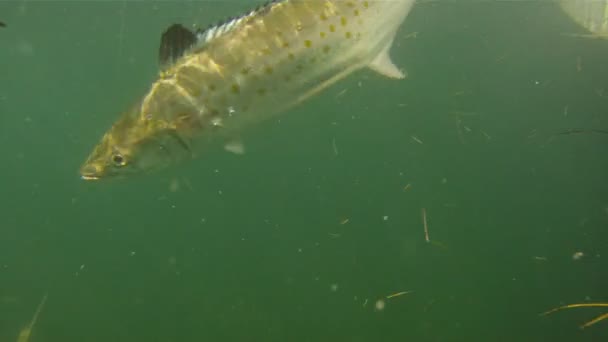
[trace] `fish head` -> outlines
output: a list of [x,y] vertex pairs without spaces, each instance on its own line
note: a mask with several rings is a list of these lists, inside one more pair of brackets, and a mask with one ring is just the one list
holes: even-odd
[[96,180],[114,178],[122,178],[164,168],[178,160],[191,155],[190,147],[183,136],[174,125],[166,121],[127,113],[110,128],[95,147],[80,169],[81,178],[85,180]]

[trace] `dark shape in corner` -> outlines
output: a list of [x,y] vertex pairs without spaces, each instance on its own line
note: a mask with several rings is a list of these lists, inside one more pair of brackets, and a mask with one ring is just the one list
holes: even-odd
[[6,27],[7,26],[4,22],[0,21],[0,27]]
[[193,45],[196,43],[197,39],[196,35],[191,31],[179,24],[175,24],[171,26],[162,34],[159,52],[159,61],[162,66],[173,64],[178,59]]

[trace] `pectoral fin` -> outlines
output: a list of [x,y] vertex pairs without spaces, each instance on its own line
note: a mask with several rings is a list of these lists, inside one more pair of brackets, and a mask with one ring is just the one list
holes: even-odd
[[389,52],[393,43],[392,39],[379,54],[374,59],[369,65],[369,68],[387,77],[395,79],[402,79],[406,77],[406,72],[398,68],[393,62],[390,57]]

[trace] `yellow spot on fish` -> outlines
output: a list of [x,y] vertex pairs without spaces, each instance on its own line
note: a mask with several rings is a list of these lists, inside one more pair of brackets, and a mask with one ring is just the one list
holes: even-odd
[[346,26],[347,25],[347,21],[346,17],[341,17],[341,24],[342,26]]
[[257,92],[260,95],[265,95],[267,90],[264,88],[259,88]]
[[273,72],[273,68],[269,66],[268,65],[265,69],[266,74],[272,74]]
[[352,37],[352,33],[350,32],[346,32],[345,35],[346,38],[349,39]]
[[293,60],[295,59],[295,55],[293,53],[289,53],[288,55],[288,59]]
[[283,48],[288,48],[289,47],[289,43],[287,42],[285,42],[282,44]]
[[325,38],[326,34],[325,32],[321,31],[320,33],[320,37],[323,38]]
[[238,94],[240,92],[240,88],[238,84],[233,84],[231,87],[232,92],[236,94]]
[[329,31],[331,32],[335,32],[335,27],[332,23],[332,25],[329,25]]
[[324,45],[322,51],[325,53],[329,53],[330,49],[331,49],[329,45]]
[[312,45],[312,41],[310,40],[306,40],[305,39],[304,44],[307,48],[310,48]]
[[320,19],[324,21],[327,20],[327,16],[325,14],[321,14],[320,17]]
[[359,16],[360,14],[359,10],[357,9],[355,9],[353,13],[354,13],[354,16]]
[[216,90],[216,86],[212,84],[208,86],[208,87],[210,91],[214,91]]
[[369,6],[369,2],[367,1],[363,1],[363,6],[364,8],[368,8]]
[[354,7],[355,6],[353,2],[350,1],[345,4],[349,7]]

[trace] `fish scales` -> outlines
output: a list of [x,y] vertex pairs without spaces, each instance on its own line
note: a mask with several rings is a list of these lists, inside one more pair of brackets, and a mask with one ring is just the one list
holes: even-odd
[[[349,1],[345,0],[284,0],[274,2],[238,18],[196,34],[197,43],[165,69],[138,106],[115,124],[86,162],[81,171],[84,179],[97,179],[102,175],[123,173],[120,169],[129,169],[128,164],[139,170],[172,162],[178,154],[191,154],[192,146],[220,137],[230,139],[239,135],[243,128],[271,117],[303,101],[358,69],[368,67],[388,77],[403,79],[404,75],[391,61],[388,53],[397,30],[411,9],[414,0]],[[117,131],[129,131],[122,135]],[[111,135],[123,137],[112,139]]]
[[[353,56],[345,55],[341,49],[349,44],[349,40],[360,40],[363,33],[362,27],[366,13],[370,8],[370,3],[363,0],[357,8],[355,1],[289,1],[272,4],[261,14],[248,17],[238,28],[214,41],[199,51],[194,51],[162,76],[158,87],[143,104],[142,113],[150,112],[163,114],[176,112],[167,108],[175,105],[163,91],[184,99],[180,103],[190,104],[194,112],[215,116],[233,113],[234,121],[227,117],[222,118],[225,134],[234,128],[231,121],[240,126],[247,124],[250,120],[260,120],[305,99],[308,90],[331,78],[333,70],[343,70],[349,67],[359,67],[365,61],[352,59]],[[166,116],[165,120],[175,120]]]

